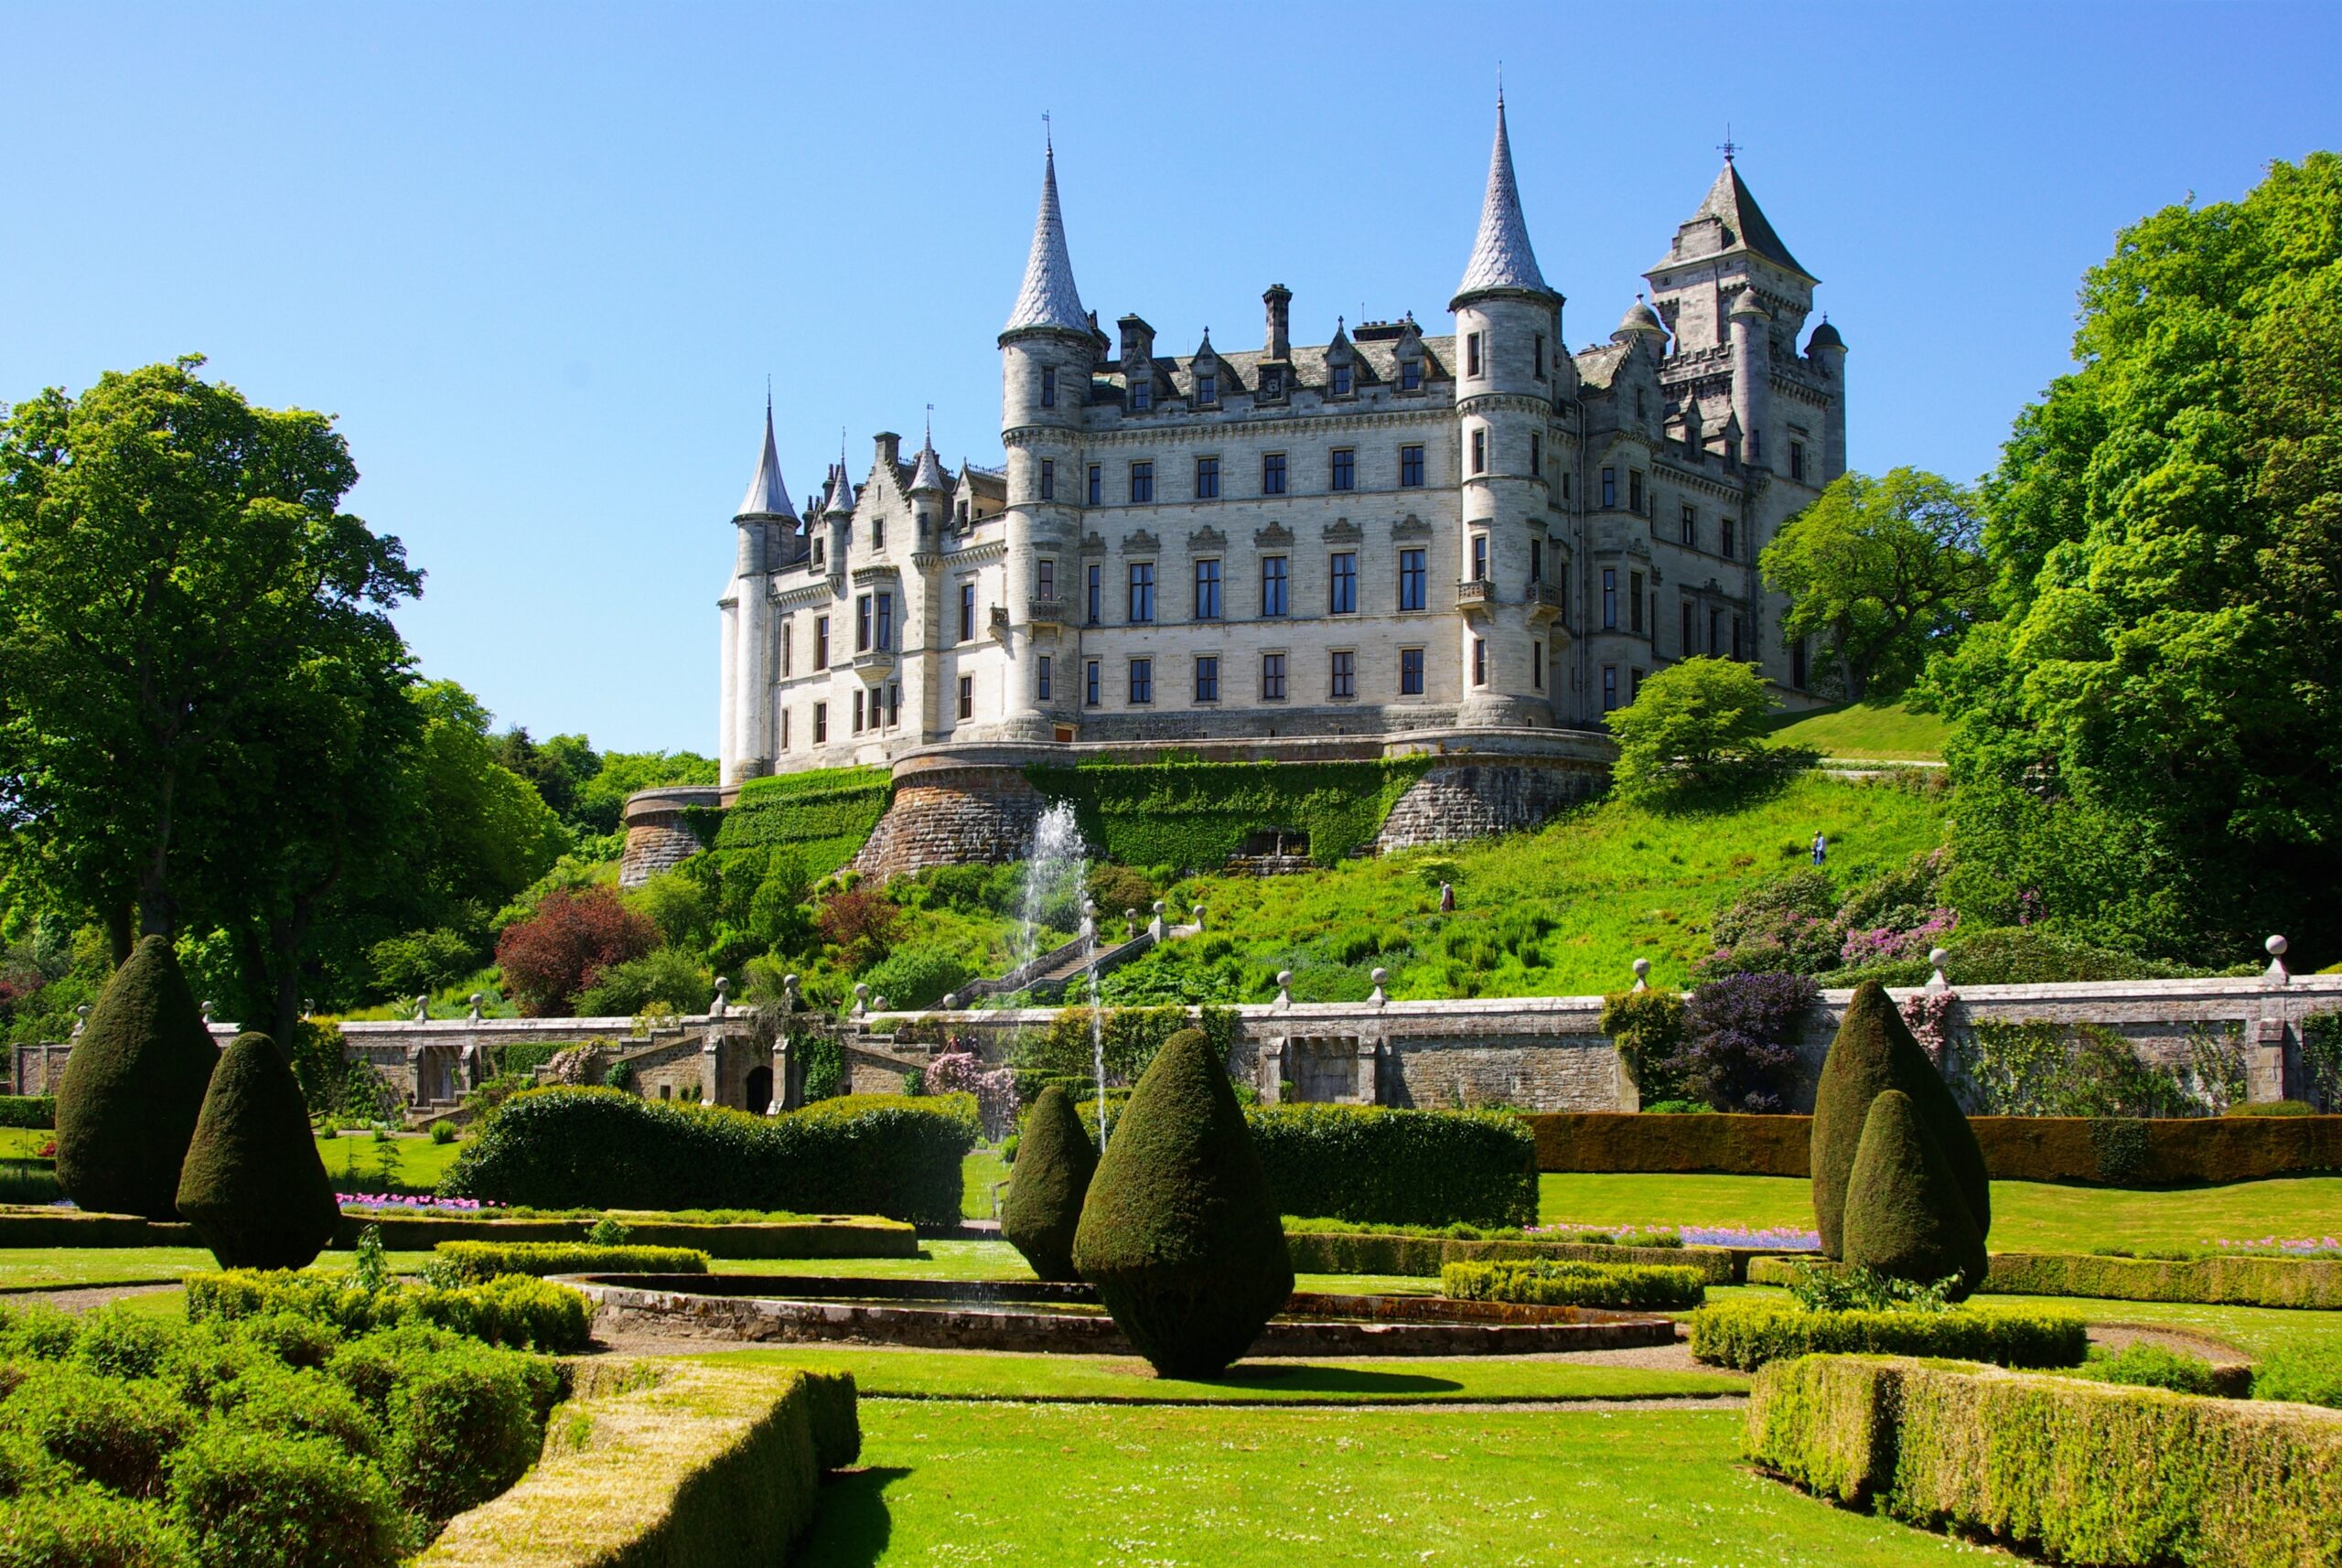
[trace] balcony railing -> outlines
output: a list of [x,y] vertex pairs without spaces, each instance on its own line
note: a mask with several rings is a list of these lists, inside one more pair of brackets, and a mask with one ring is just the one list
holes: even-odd
[[1492,584],[1486,579],[1471,578],[1459,581],[1456,585],[1456,604],[1460,609],[1484,607],[1494,602],[1496,597]]

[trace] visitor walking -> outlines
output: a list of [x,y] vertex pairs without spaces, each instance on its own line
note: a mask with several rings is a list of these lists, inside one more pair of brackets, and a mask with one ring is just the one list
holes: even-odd
[[1456,903],[1451,883],[1443,881],[1440,887],[1440,897],[1439,907],[1442,913],[1453,913]]
[[1823,832],[1817,831],[1811,844],[1811,862],[1816,866],[1822,866],[1826,861],[1828,846]]

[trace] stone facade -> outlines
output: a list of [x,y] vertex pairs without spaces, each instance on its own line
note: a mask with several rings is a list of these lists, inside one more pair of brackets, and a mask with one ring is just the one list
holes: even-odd
[[[781,480],[769,408],[761,462],[736,516],[735,567],[720,602],[723,778],[893,761],[936,747],[1004,741],[1054,746],[1598,726],[1649,671],[1692,653],[1756,660],[1789,702],[1800,701],[1808,673],[1753,565],[1758,550],[1844,466],[1844,343],[1826,321],[1807,333],[1815,282],[1789,253],[1730,162],[1646,279],[1649,293],[1601,343],[1566,351],[1562,295],[1546,284],[1528,239],[1500,107],[1483,213],[1448,332],[1427,332],[1411,315],[1336,328],[1318,345],[1292,342],[1292,291],[1268,289],[1261,348],[1172,352],[1136,314],[1102,329],[1076,290],[1051,158],[1031,255],[1001,351],[1003,462],[952,468],[881,432],[860,479],[841,456],[800,516]],[[1452,781],[1490,818],[1510,820],[1542,785]]]

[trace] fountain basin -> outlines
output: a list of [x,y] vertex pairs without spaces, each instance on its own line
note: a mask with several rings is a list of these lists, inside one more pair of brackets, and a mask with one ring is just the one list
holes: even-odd
[[[594,1302],[599,1330],[737,1342],[836,1342],[916,1348],[1129,1356],[1133,1350],[1087,1284],[722,1275],[595,1274],[563,1278]],[[1248,1352],[1256,1357],[1540,1355],[1672,1344],[1677,1326],[1664,1316],[1588,1308],[1454,1301],[1434,1297],[1327,1294],[1296,1292]]]

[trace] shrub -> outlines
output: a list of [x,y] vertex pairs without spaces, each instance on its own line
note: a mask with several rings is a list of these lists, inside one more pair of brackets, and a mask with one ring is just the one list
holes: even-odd
[[390,1392],[384,1406],[390,1434],[384,1460],[405,1506],[435,1520],[448,1519],[507,1489],[538,1456],[543,1433],[532,1408],[532,1389],[520,1368],[508,1359],[442,1354],[410,1361],[411,1372]]
[[2237,1104],[2229,1106],[2222,1114],[2240,1117],[2293,1117],[2316,1115],[2316,1108],[2306,1101],[2288,1099],[2274,1101]]
[[1044,1090],[1026,1118],[1001,1221],[1002,1239],[1013,1244],[1039,1278],[1049,1281],[1075,1281],[1073,1245],[1085,1198],[1097,1165],[1097,1154],[1064,1090],[1052,1086]]
[[450,1240],[437,1243],[434,1259],[435,1269],[450,1283],[483,1283],[503,1275],[543,1276],[555,1274],[619,1273],[667,1274],[706,1273],[710,1259],[706,1251],[678,1247],[517,1241],[508,1242]]
[[1135,911],[1143,918],[1148,915],[1158,894],[1153,882],[1143,870],[1106,861],[1093,867],[1089,875],[1087,891],[1097,910],[1101,931],[1109,921],[1119,921],[1127,911]]
[[451,1288],[400,1286],[374,1292],[320,1274],[233,1271],[187,1277],[188,1320],[232,1322],[285,1311],[331,1324],[352,1335],[403,1324],[424,1324],[494,1344],[566,1353],[583,1348],[588,1338],[590,1314],[584,1297],[575,1291],[530,1277],[507,1274],[479,1284]]
[[194,1560],[202,1568],[306,1568],[325,1563],[349,1568],[387,1568],[400,1560],[406,1545],[406,1524],[381,1471],[327,1440],[227,1427],[209,1428],[188,1446],[171,1468],[170,1512],[195,1542]]
[[1838,966],[1842,940],[1835,918],[1836,898],[1830,875],[1820,867],[1805,867],[1762,881],[1717,914],[1711,931],[1716,949],[1699,965],[1702,973],[1768,972],[1819,974]]
[[1518,1117],[1496,1112],[1435,1112],[1306,1104],[1253,1109],[1243,1113],[1279,1212],[1380,1223],[1437,1225],[1458,1221],[1489,1226],[1533,1224],[1537,1209],[1534,1138]]
[[0,1511],[0,1562],[25,1568],[183,1568],[188,1562],[185,1545],[158,1502],[132,1500],[113,1495],[96,1485],[84,1483],[52,1490],[28,1491]]
[[0,1095],[0,1128],[47,1129],[55,1127],[56,1103],[54,1096]]
[[1630,705],[1608,714],[1607,724],[1619,749],[1612,781],[1621,799],[1640,802],[1663,802],[1733,790],[1776,776],[1811,756],[1767,749],[1762,737],[1764,722],[1772,706],[1768,689],[1754,665],[1721,658],[1683,658],[1642,682]]
[[1268,1181],[1221,1064],[1200,1030],[1174,1035],[1142,1078],[1092,1178],[1077,1230],[1074,1261],[1135,1348],[1164,1376],[1214,1375],[1241,1356],[1293,1291],[1293,1277]]
[[1813,981],[1801,975],[1774,974],[1733,974],[1703,983],[1694,990],[1686,1007],[1684,1045],[1667,1069],[1687,1091],[1724,1112],[1778,1112],[1789,1093],[1798,1067],[1792,1042],[1802,1020],[1820,999]]
[[81,1208],[173,1219],[181,1169],[219,1054],[167,940],[160,936],[144,936],[100,995],[70,1056],[57,1099],[56,1175]]
[[1941,1311],[1950,1307],[1957,1276],[1942,1276],[1922,1283],[1857,1265],[1836,1265],[1775,1257],[1751,1260],[1750,1283],[1785,1283],[1797,1305],[1810,1311]]
[[1695,1307],[1704,1299],[1704,1283],[1700,1271],[1682,1265],[1541,1261],[1445,1263],[1440,1272],[1441,1294],[1449,1298],[1532,1305],[1670,1310]]
[[532,915],[505,927],[499,938],[496,955],[504,991],[517,1001],[524,1016],[563,1016],[571,1015],[577,993],[595,983],[605,970],[643,956],[656,945],[658,932],[646,918],[624,906],[614,889],[599,885],[550,892]]
[[1696,1359],[1749,1371],[1771,1361],[1823,1352],[1857,1352],[1952,1358],[2022,1367],[2069,1367],[2081,1363],[2087,1348],[2087,1327],[2080,1317],[2035,1309],[1961,1307],[1941,1311],[1810,1311],[1792,1305],[1759,1300],[1737,1300],[1702,1305],[1690,1319],[1690,1346]]
[[81,1314],[68,1344],[74,1359],[103,1375],[126,1379],[144,1379],[157,1376],[175,1345],[179,1331],[176,1325],[135,1313],[118,1304]]
[[2019,1546],[2053,1561],[2105,1564],[2304,1564],[2328,1561],[2342,1532],[2342,1419],[2325,1413],[2041,1376],[1869,1357],[1827,1356],[1766,1367],[1751,1391],[1743,1453],[1759,1466],[1822,1495],[1871,1506],[1905,1521]]
[[1531,1260],[1609,1263],[1625,1262],[1688,1267],[1706,1283],[1735,1283],[1734,1257],[1724,1249],[1650,1243],[1617,1245],[1583,1240],[1561,1240],[1532,1239],[1513,1231],[1509,1239],[1396,1233],[1362,1233],[1319,1230],[1310,1220],[1286,1220],[1288,1255],[1298,1273],[1372,1274],[1435,1277],[1450,1262]]
[[902,910],[876,888],[860,886],[838,889],[822,901],[813,924],[824,940],[846,951],[858,966],[874,963],[886,953],[901,924]]
[[1982,1286],[1988,1264],[1985,1246],[1943,1151],[1920,1120],[1908,1095],[1889,1088],[1872,1100],[1849,1180],[1842,1222],[1842,1253],[1849,1266],[1922,1284],[1957,1276],[1961,1283],[1950,1294],[1956,1300]]
[[404,999],[441,990],[471,974],[479,959],[472,942],[450,929],[415,929],[375,943],[367,952],[378,994]]
[[0,1431],[21,1435],[58,1460],[109,1489],[135,1498],[156,1495],[167,1457],[185,1441],[191,1424],[188,1412],[161,1384],[116,1379],[72,1363],[43,1363],[33,1366],[0,1406]]
[[617,1090],[560,1088],[526,1092],[509,1101],[465,1147],[440,1185],[443,1194],[546,1208],[595,1208],[783,1209],[801,1213],[868,1213],[919,1223],[957,1224],[962,1197],[961,1162],[975,1140],[974,1105],[960,1097],[855,1105],[833,1101],[772,1119],[719,1108],[647,1101]]
[[957,952],[938,944],[900,948],[869,968],[860,978],[871,987],[873,996],[883,995],[894,1010],[914,1010],[929,1007],[973,978],[973,972]]
[[[371,1415],[344,1387],[316,1369],[293,1370],[263,1363],[245,1368],[239,1376],[215,1389],[217,1411],[240,1426],[283,1435],[326,1437],[352,1454],[372,1457],[379,1446],[377,1428]],[[280,1321],[291,1318],[291,1315],[277,1315]]]
[[1816,1219],[1824,1250],[1831,1256],[1842,1256],[1848,1187],[1872,1100],[1891,1088],[1905,1094],[1950,1167],[1980,1240],[1990,1232],[1990,1180],[1981,1147],[1941,1077],[1917,1043],[1884,989],[1868,982],[1854,991],[1825,1060],[1817,1086],[1810,1158]]
[[2259,1400],[2288,1402],[2342,1409],[2342,1355],[2328,1348],[2296,1345],[2280,1348],[2264,1357],[2253,1369],[2252,1397]]
[[210,1083],[179,1182],[177,1205],[224,1268],[305,1268],[331,1241],[340,1219],[335,1193],[308,1126],[306,1105],[288,1062],[267,1035],[242,1033],[222,1055]]
[[2092,1254],[1993,1254],[1983,1288],[1992,1294],[2077,1296],[2089,1298],[2342,1310],[2342,1261],[2234,1254],[2185,1259],[2136,1259]]
[[1682,999],[1671,991],[1645,989],[1616,993],[1606,996],[1597,1026],[1615,1045],[1647,1107],[1673,1094],[1679,1087],[1668,1065],[1682,1047],[1685,1010]]
[[2212,1363],[2200,1358],[2181,1354],[2150,1343],[2135,1342],[2110,1354],[2093,1348],[2078,1374],[2092,1380],[2122,1385],[2160,1388],[2173,1392],[2211,1397],[2218,1393]]
[[575,1006],[581,1016],[633,1016],[654,1010],[687,1015],[705,1014],[713,997],[713,978],[707,968],[682,950],[662,947],[633,959],[607,966],[576,995]]
[[1532,1133],[1540,1171],[1705,1173],[1805,1176],[1809,1174],[1810,1118],[1792,1115],[1656,1115],[1648,1108],[1642,1112],[1547,1112],[1520,1118]]

